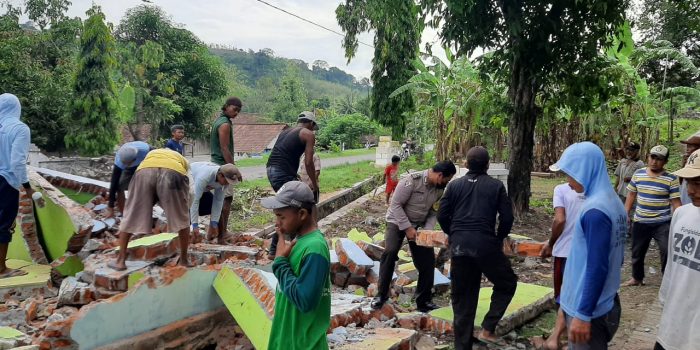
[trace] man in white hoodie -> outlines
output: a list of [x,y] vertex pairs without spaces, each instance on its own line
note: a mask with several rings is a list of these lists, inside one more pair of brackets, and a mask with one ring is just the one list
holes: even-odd
[[21,108],[18,98],[14,95],[6,93],[0,96],[0,279],[18,276],[26,273],[19,270],[11,269],[6,266],[6,261],[9,245],[11,240],[15,222],[19,207],[19,192],[21,185],[27,194],[30,198],[34,192],[29,183],[26,166],[30,142],[30,128],[20,120]]

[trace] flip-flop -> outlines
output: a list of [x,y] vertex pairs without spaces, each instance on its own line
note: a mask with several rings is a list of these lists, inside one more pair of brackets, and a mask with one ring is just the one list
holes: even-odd
[[479,341],[484,343],[488,345],[499,346],[497,347],[501,348],[508,345],[504,340],[499,338],[495,341],[480,337],[476,337]]
[[10,269],[8,268],[4,273],[0,274],[0,279],[6,278],[10,278],[15,277],[26,275],[29,274],[25,271],[24,271],[17,269]]

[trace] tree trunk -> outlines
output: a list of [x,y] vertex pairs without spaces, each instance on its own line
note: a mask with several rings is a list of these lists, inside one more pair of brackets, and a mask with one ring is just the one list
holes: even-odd
[[537,119],[537,112],[535,106],[535,96],[537,92],[536,83],[534,75],[529,69],[523,57],[516,56],[513,61],[511,81],[509,92],[512,105],[514,109],[509,124],[509,160],[508,193],[513,202],[515,213],[518,217],[529,210],[530,184],[533,161],[534,133]]

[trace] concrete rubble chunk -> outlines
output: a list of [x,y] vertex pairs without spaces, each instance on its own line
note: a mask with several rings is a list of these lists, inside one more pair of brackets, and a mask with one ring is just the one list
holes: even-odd
[[415,330],[411,330],[402,328],[376,328],[363,340],[359,343],[345,344],[335,349],[342,350],[373,349],[374,350],[410,350],[414,348],[418,340],[418,334]]
[[55,290],[52,286],[51,277],[51,265],[36,264],[22,260],[8,259],[5,264],[10,268],[17,269],[27,273],[23,275],[0,279],[0,296],[11,294],[20,301],[24,300],[37,294],[43,294],[48,296],[52,294],[55,295]]
[[374,264],[372,260],[360,248],[357,244],[346,238],[341,238],[336,242],[335,249],[338,255],[339,261],[342,265],[346,266],[351,273],[364,276],[367,272],[367,270],[371,269]]
[[418,278],[418,272],[413,262],[409,263],[405,263],[398,266],[398,271],[402,274],[409,278],[412,281],[416,281]]
[[126,262],[127,269],[122,271],[118,271],[108,267],[106,262],[102,262],[94,271],[93,278],[93,282],[95,286],[107,289],[113,291],[124,291],[128,290],[129,282],[129,276],[132,274],[144,269],[154,263],[147,261],[126,261]]
[[447,248],[448,244],[448,236],[444,232],[435,230],[419,230],[417,233],[416,244],[420,246],[440,248]]
[[58,296],[58,306],[71,305],[85,305],[95,300],[95,293],[89,284],[79,281],[74,277],[67,277],[62,281]]
[[364,241],[358,241],[357,244],[365,253],[367,256],[376,261],[380,260],[382,255],[384,251],[384,248],[378,245]]
[[531,239],[529,237],[516,235],[509,235],[505,240],[504,238],[503,247],[504,253],[508,256],[515,256],[534,257],[538,257],[541,250],[545,243],[543,242],[538,242]]
[[195,264],[220,264],[228,260],[231,261],[244,261],[249,260],[254,261],[260,249],[246,246],[220,245],[214,244],[201,243],[190,246],[189,252],[192,260]]
[[[379,277],[380,262],[379,261],[375,261],[372,268],[368,271],[366,276],[367,280],[370,284],[374,283],[374,284],[378,283]],[[398,277],[398,276],[395,271],[392,277],[392,281],[395,281]]]
[[128,259],[133,260],[145,260],[149,261],[156,260],[160,258],[168,258],[174,256],[179,252],[180,246],[179,238],[177,233],[159,233],[161,234],[152,235],[136,239],[129,242],[127,250],[128,250]]
[[238,324],[254,346],[259,349],[267,349],[274,311],[275,293],[277,282],[273,274],[252,268],[232,268],[224,265],[219,272],[214,281],[213,285],[216,292]]

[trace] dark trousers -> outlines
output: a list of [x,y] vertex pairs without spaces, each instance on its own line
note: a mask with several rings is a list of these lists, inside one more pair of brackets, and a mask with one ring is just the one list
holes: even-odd
[[499,251],[483,256],[476,257],[458,256],[453,256],[451,262],[451,299],[454,315],[455,349],[472,349],[474,325],[478,302],[482,273],[494,284],[489,311],[485,316],[481,327],[487,331],[494,332],[498,323],[503,316],[515,293],[517,286],[517,277],[512,269],[510,262],[503,252]]
[[653,350],[665,350],[665,349],[662,345],[657,342],[654,347]]
[[[383,299],[387,299],[389,295],[389,290],[398,257],[398,253],[402,246],[405,236],[405,231],[399,230],[398,226],[391,223],[387,223],[385,239],[385,249],[380,259],[380,267],[378,287],[378,296]],[[409,241],[409,247],[413,259],[413,263],[418,272],[418,279],[416,291],[416,304],[422,306],[432,301],[432,289],[434,280],[435,257],[433,248],[419,246],[413,241]]]
[[3,176],[0,176],[0,244],[7,244],[11,241],[13,232],[13,223],[15,222],[19,207],[19,191],[10,185]]
[[[575,343],[569,342],[568,350],[604,350],[608,349],[608,344],[614,336],[619,326],[621,315],[621,305],[618,297],[616,294],[613,307],[606,315],[591,320],[591,334],[589,342],[586,344]],[[570,327],[573,317],[565,313],[567,327]]]
[[[280,169],[276,167],[268,167],[266,168],[268,179],[274,191],[278,192],[283,185],[288,182],[297,180],[297,173],[291,174],[287,173]],[[274,256],[276,253],[276,249],[279,239],[277,233],[272,236],[269,252]]]
[[668,241],[670,225],[670,222],[656,223],[639,223],[637,222],[633,224],[632,233],[632,275],[635,280],[642,281],[645,276],[644,263],[645,257],[649,247],[652,238],[655,240],[659,248],[661,263],[661,273],[664,272],[667,260]]

